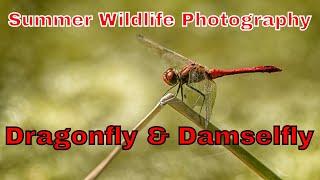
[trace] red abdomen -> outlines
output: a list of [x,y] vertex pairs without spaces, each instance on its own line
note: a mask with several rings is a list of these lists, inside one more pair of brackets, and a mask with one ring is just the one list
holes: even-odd
[[266,73],[264,72],[269,73],[278,72],[282,71],[281,69],[274,66],[259,66],[255,67],[244,68],[232,69],[227,70],[215,69],[210,69],[208,73],[212,79],[213,79],[224,76],[228,75],[232,75],[246,73],[254,73],[259,72]]

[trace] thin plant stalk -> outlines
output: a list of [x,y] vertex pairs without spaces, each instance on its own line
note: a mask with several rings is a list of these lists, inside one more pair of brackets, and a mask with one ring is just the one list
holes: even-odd
[[[205,123],[205,119],[184,103],[180,99],[176,98],[173,94],[170,93],[161,98],[161,99],[157,105],[132,129],[135,130],[141,130],[160,112],[163,107],[167,104],[197,125],[198,127],[212,131],[216,131],[221,130],[211,123],[210,122],[206,128]],[[250,169],[262,178],[265,179],[273,179],[277,180],[281,178],[275,174],[275,173],[242,147],[238,145],[224,145],[224,147],[237,157],[240,160]],[[88,180],[96,179],[101,172],[108,166],[117,154],[122,150],[122,146],[120,145],[115,147],[115,149],[111,151],[105,159],[99,164],[89,173],[85,179]],[[126,142],[122,141],[122,145]]]
[[[108,156],[99,163],[86,177],[85,180],[89,180],[96,179],[103,170],[105,168],[109,165],[114,158],[122,149],[122,145],[126,144],[124,140],[122,140],[121,145],[115,147],[108,155]],[[138,131],[142,129],[159,113],[166,103],[168,101],[171,99],[175,98],[174,97],[172,94],[168,94],[161,98],[161,99],[155,107],[131,130],[138,130]]]

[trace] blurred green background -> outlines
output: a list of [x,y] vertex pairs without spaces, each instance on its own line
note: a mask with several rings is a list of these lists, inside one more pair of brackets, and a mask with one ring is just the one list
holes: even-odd
[[[12,125],[19,126],[25,129],[48,129],[54,131],[68,127],[74,130],[104,129],[108,124],[120,124],[125,129],[131,129],[156,103],[168,87],[160,79],[164,70],[161,65],[161,59],[148,51],[136,41],[135,35],[140,33],[209,67],[228,68],[261,65],[277,65],[285,71],[274,74],[250,74],[217,79],[218,91],[215,107],[213,123],[222,129],[251,130],[271,129],[273,125],[293,124],[304,130],[311,129],[316,131],[310,146],[306,151],[299,151],[296,146],[250,146],[244,147],[284,179],[320,179],[319,140],[318,132],[320,123],[319,105],[320,101],[319,64],[320,48],[319,27],[320,7],[313,1],[269,1],[265,0],[233,2],[216,1],[184,2],[164,0],[160,1],[54,1],[40,1],[2,2],[0,8],[1,18],[0,39],[0,126],[1,130],[0,179],[82,179],[114,148],[109,146],[74,146],[68,151],[56,151],[50,146],[5,146],[5,126]],[[146,130],[141,131],[131,151],[122,152],[102,174],[99,179],[210,179],[214,178],[235,179],[257,179],[258,177],[233,155],[221,146],[177,146],[177,127],[182,125],[195,126],[182,116],[167,106],[148,126],[161,125],[171,133],[170,139],[163,146],[150,146],[146,140]],[[242,15],[250,13],[261,14],[286,14],[288,10],[298,14],[313,14],[310,28],[305,32],[286,28],[279,32],[269,29],[257,28],[250,32],[242,32],[237,28],[212,29],[208,28],[180,28],[180,12],[200,10],[204,14],[220,14],[223,10],[230,14]],[[123,11],[163,11],[176,17],[177,26],[173,28],[144,28],[112,29],[99,27],[96,14],[99,11]],[[94,20],[91,28],[9,28],[7,24],[7,15],[14,10],[25,14],[94,14]]]

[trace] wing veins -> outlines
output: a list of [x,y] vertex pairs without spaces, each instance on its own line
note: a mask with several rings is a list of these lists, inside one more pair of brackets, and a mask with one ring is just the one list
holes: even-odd
[[169,60],[175,61],[176,62],[180,65],[182,65],[194,63],[193,61],[176,52],[165,47],[141,35],[137,35],[138,40],[147,47],[152,49],[155,52],[162,58]]

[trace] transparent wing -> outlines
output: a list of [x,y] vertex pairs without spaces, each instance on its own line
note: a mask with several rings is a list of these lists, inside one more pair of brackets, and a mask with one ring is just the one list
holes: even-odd
[[203,78],[200,76],[206,76],[206,75],[203,71],[203,74],[199,74],[196,69],[192,70],[189,74],[189,80],[188,87],[184,89],[184,102],[189,106],[194,109],[202,115],[206,119],[205,124],[206,128],[208,124],[208,123],[212,118],[212,112],[216,96],[216,85],[214,81],[210,80],[207,77],[206,79],[199,82],[197,82]]
[[206,106],[205,113],[206,111],[205,119],[206,117],[206,122],[205,126],[207,127],[207,126],[209,122],[212,118],[212,112],[216,97],[216,92],[217,92],[216,88],[216,84],[213,80],[209,80],[207,79],[203,82],[207,85],[205,85],[204,93],[206,97],[205,104],[206,104],[205,108]]
[[193,63],[194,62],[180,54],[162,46],[159,44],[141,35],[137,35],[138,40],[143,44],[154,52],[166,61],[167,64],[171,66],[169,67],[176,68],[181,67],[187,64]]

